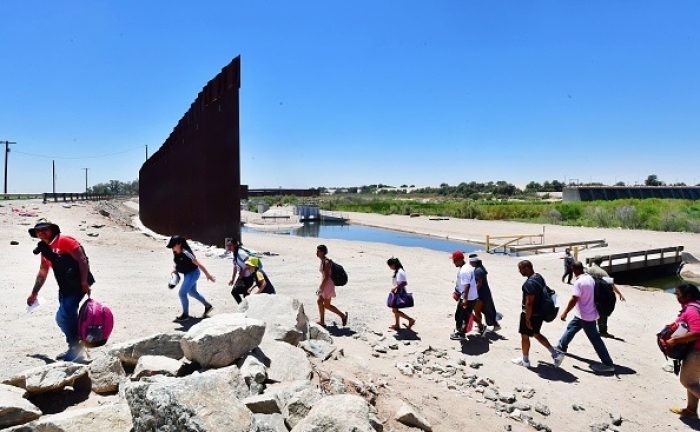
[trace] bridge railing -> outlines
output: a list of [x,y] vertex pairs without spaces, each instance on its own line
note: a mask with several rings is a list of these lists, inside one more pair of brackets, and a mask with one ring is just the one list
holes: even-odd
[[[682,254],[685,246],[668,247],[623,253],[602,255],[603,262],[600,267],[606,269],[609,273],[618,271],[631,270],[640,268],[678,263],[682,262]],[[593,258],[586,258],[586,264],[589,265],[593,260]],[[641,257],[641,259],[635,259]]]
[[43,201],[46,202],[50,201],[59,202],[78,201],[93,200],[91,201],[100,200],[105,200],[125,198],[133,197],[135,195],[111,194],[102,194],[86,193],[43,193]]

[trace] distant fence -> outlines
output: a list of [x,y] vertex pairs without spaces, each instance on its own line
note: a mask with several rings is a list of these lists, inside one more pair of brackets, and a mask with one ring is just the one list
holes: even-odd
[[0,194],[0,200],[16,200],[37,199],[41,199],[45,202],[53,201],[54,202],[60,202],[93,200],[98,200],[121,199],[134,197],[139,195],[108,194],[80,193],[22,193]]
[[672,199],[683,199],[696,200],[700,199],[700,187],[684,186],[639,186],[635,187],[619,186],[581,186],[579,187],[572,186],[563,188],[563,202],[582,201],[608,200],[629,199],[647,199],[651,198]]
[[239,117],[240,59],[236,56],[221,72],[208,82],[162,146],[141,167],[139,175],[140,217],[145,226],[161,234],[170,235],[177,234],[212,245],[224,246],[224,237],[240,238],[240,210],[241,186],[240,182]]
[[5,200],[9,200],[30,199],[34,199],[43,198],[43,193],[34,194],[30,193],[10,193],[8,194],[0,194],[0,199]]

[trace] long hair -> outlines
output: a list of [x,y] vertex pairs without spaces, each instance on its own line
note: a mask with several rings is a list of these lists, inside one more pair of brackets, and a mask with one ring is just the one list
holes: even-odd
[[187,242],[186,239],[182,238],[177,244],[179,244],[182,246],[183,250],[186,250],[191,253],[194,254],[191,248]]
[[690,284],[682,284],[676,288],[683,296],[691,300],[691,301],[700,302],[700,291],[697,286]]
[[393,266],[395,271],[394,276],[395,278],[397,274],[399,270],[399,269],[403,269],[403,267],[399,259],[397,258],[392,258],[394,257],[391,258],[387,260],[387,265],[391,267],[392,266]]

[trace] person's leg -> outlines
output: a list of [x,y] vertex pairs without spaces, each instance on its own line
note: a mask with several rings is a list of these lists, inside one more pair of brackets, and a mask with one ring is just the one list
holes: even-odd
[[585,321],[581,320],[582,326],[589,340],[592,344],[602,363],[606,365],[610,366],[614,364],[601,337],[597,330],[595,321]]
[[573,270],[571,269],[569,269],[567,275],[568,273],[568,279],[567,284],[571,284],[572,279],[573,275]]
[[478,326],[480,332],[483,330],[484,324],[483,325],[482,311],[484,307],[484,303],[482,299],[480,298],[481,299],[477,300],[475,304],[473,309],[474,319],[475,322]]
[[185,316],[189,316],[189,302],[188,295],[195,284],[199,275],[197,271],[193,271],[185,274],[178,293],[181,302],[182,308],[182,314]]
[[319,312],[319,320],[320,321],[316,322],[322,325],[325,325],[325,312],[324,299],[320,294],[317,299],[317,304]]
[[524,359],[529,360],[529,353],[531,345],[530,338],[531,337],[525,334],[521,334],[521,347]]
[[682,362],[680,374],[679,378],[681,383],[687,389],[687,405],[685,409],[691,414],[697,414],[698,405],[698,401],[700,397],[700,351],[696,350],[692,350]]
[[599,317],[598,322],[598,330],[601,335],[608,335],[608,328],[607,323],[608,317],[601,314]]
[[461,298],[457,303],[456,309],[455,312],[455,329],[456,331],[461,333],[464,327],[464,309],[462,308],[462,304],[463,300]]
[[400,325],[400,313],[398,309],[394,308],[392,310],[395,320],[395,324],[393,326],[394,329],[398,329]]
[[567,351],[570,343],[578,332],[581,330],[583,321],[579,317],[574,317],[569,323],[564,333],[561,337],[558,343],[558,348],[565,352]]
[[328,298],[330,299],[324,299],[324,306],[326,309],[331,311],[335,313],[342,318],[344,318],[345,314],[339,310],[336,306],[332,305],[331,302],[332,299]]
[[59,308],[57,311],[55,318],[57,325],[64,334],[70,350],[79,345],[78,324],[78,311],[80,303],[84,296],[84,293],[66,296],[59,294]]
[[247,292],[243,281],[240,277],[234,285],[233,290],[232,288],[231,293],[237,303],[239,304],[242,302],[242,298],[244,297]]
[[415,321],[416,320],[412,318],[402,311],[397,309],[395,309],[398,315],[396,319],[397,325],[398,326],[399,321],[399,317],[403,318],[407,320],[409,324],[409,328],[412,327],[412,326]]

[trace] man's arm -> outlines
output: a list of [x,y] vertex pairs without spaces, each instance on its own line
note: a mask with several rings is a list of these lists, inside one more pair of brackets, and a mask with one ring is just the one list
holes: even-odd
[[87,258],[84,253],[82,247],[78,247],[69,253],[78,264],[80,272],[80,278],[82,290],[84,293],[89,294],[91,291],[90,287],[88,283],[88,275],[90,270]]
[[37,298],[40,290],[43,286],[45,282],[48,275],[49,267],[42,258],[39,271],[36,277],[35,283],[31,295],[27,299],[27,305],[32,305]]
[[530,322],[533,311],[534,304],[535,300],[535,295],[533,294],[527,294],[525,297],[525,321],[526,325],[529,329],[533,328]]
[[621,301],[626,301],[625,297],[623,295],[616,286],[615,284],[611,284],[611,286],[613,290],[619,297]]
[[567,316],[568,312],[572,310],[578,301],[579,297],[575,296],[572,296],[563,312],[560,317],[562,321],[565,321]]

